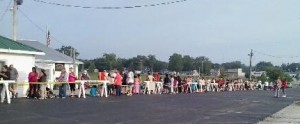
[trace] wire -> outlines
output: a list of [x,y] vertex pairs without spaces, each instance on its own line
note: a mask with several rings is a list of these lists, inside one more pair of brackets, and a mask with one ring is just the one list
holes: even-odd
[[253,51],[262,55],[263,55],[275,58],[299,58],[299,56],[277,56],[268,54],[261,52],[253,50]]
[[8,7],[10,7],[13,0],[8,0],[10,1],[7,6],[0,18],[0,22],[3,21],[4,17],[10,8]]
[[[28,20],[38,29],[44,33],[47,33],[47,31],[42,28],[38,25],[31,19],[19,8],[20,13]],[[61,42],[61,41],[54,37],[52,36],[54,35],[49,36],[55,41],[61,43],[63,45],[65,45],[65,43]]]
[[48,4],[57,6],[68,7],[78,8],[89,9],[129,9],[134,8],[149,7],[153,7],[163,5],[167,5],[179,3],[184,2],[188,1],[186,0],[176,0],[168,2],[157,3],[151,4],[140,5],[128,6],[100,6],[102,7],[96,6],[84,6],[76,5],[64,4],[53,2],[49,2],[42,0],[34,0],[32,1],[38,2],[44,4]]

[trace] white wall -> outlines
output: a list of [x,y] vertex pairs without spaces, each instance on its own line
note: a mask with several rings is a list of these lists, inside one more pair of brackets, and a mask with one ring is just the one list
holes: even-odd
[[[28,82],[28,76],[29,72],[31,72],[33,66],[34,68],[35,64],[35,56],[33,55],[28,55],[22,54],[24,55],[18,54],[12,54],[4,53],[0,53],[0,61],[4,61],[6,65],[8,65],[13,64],[14,66],[18,71],[19,75],[18,82]],[[19,96],[22,97],[26,96],[26,92],[29,86],[28,85],[24,85],[22,86],[18,86],[17,91],[18,89]]]

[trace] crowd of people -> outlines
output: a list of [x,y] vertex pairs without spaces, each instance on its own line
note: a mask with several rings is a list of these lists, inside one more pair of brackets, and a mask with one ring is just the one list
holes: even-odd
[[[105,70],[98,72],[98,80],[104,80],[108,81],[107,88],[108,95],[122,96],[120,95],[125,94],[128,96],[132,96],[134,94],[167,94],[190,93],[218,92],[227,91],[237,91],[254,90],[259,88],[264,89],[270,89],[268,88],[263,88],[266,86],[259,85],[255,82],[251,81],[245,81],[241,79],[234,79],[214,78],[194,76],[181,76],[175,73],[162,75],[156,72],[152,74],[149,72],[143,81],[140,74],[136,74],[131,70],[123,72],[119,71],[113,71],[109,72]],[[40,99],[53,98],[55,97],[65,99],[67,96],[67,90],[70,90],[69,97],[75,97],[76,86],[75,80],[90,80],[91,78],[85,69],[78,78],[75,74],[73,68],[69,68],[68,73],[64,67],[61,68],[60,76],[56,78],[56,80],[59,92],[56,96],[50,88],[46,87],[47,79],[47,75],[44,69],[41,69],[38,73],[36,67],[33,67],[31,72],[28,75],[29,88],[28,91],[27,98],[36,98]],[[12,65],[8,66],[4,66],[1,71],[0,76],[0,80],[15,80],[17,83],[18,75],[18,71]],[[286,95],[285,90],[287,85],[287,81],[278,79],[274,86],[271,87],[275,92],[275,96],[278,97],[281,90],[284,98]],[[85,83],[84,88],[90,88],[90,96],[99,96],[103,85],[89,85],[89,83]],[[12,98],[17,98],[16,85],[17,84],[13,83],[9,85],[9,90],[12,94]],[[2,88],[4,84],[0,84],[1,94],[1,102],[5,101],[4,100],[5,94],[5,90]]]

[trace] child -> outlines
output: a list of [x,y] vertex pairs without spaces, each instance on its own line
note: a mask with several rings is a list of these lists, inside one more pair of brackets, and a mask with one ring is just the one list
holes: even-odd
[[97,94],[97,88],[95,84],[90,90],[90,95],[94,97],[97,96],[98,92]]
[[139,94],[140,84],[140,78],[139,77],[135,75],[134,78],[134,92],[135,94]]

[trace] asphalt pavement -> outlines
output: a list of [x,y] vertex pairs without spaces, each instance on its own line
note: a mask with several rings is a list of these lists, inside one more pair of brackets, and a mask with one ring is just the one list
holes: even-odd
[[0,104],[0,123],[19,124],[32,124],[36,123],[41,124],[69,124],[73,123],[78,124],[227,124],[225,123],[234,124],[252,124],[261,121],[296,101],[300,99],[300,88],[295,88],[291,89],[287,89],[287,98],[274,98],[272,91],[263,91],[259,90],[249,91],[223,92],[196,93],[188,94],[180,94],[148,95],[120,96],[122,97],[111,96],[107,98],[93,97],[88,97],[85,99],[80,98],[54,99],[39,100],[35,99],[27,99],[23,98],[19,99],[13,99],[11,104]]

